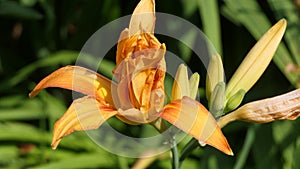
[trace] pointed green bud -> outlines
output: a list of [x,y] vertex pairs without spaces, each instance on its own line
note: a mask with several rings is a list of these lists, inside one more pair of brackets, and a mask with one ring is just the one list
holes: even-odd
[[221,55],[216,54],[212,55],[210,61],[207,72],[206,81],[206,96],[209,103],[211,100],[211,95],[214,89],[219,82],[224,82],[224,72],[222,60],[220,56]]
[[246,93],[246,91],[242,89],[239,90],[239,91],[230,98],[229,99],[226,104],[225,113],[233,110],[237,108],[241,103]]
[[213,117],[218,117],[222,115],[223,113],[225,102],[226,101],[225,94],[225,83],[223,82],[219,82],[215,87],[211,95],[210,109],[210,112],[215,116]]
[[246,92],[253,86],[260,77],[265,70],[272,59],[277,48],[282,38],[286,28],[287,23],[285,19],[281,19],[280,21],[276,23],[273,27],[268,30],[249,52],[232,77],[227,85],[226,96],[227,100],[230,98],[241,89],[242,89]]
[[196,99],[197,94],[198,90],[198,88],[200,80],[200,75],[198,73],[194,73],[190,78],[189,83],[190,91],[190,95],[189,95],[192,99]]

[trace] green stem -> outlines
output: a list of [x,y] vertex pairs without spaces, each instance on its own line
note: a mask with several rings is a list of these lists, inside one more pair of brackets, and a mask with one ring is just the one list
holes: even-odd
[[193,138],[185,145],[185,146],[182,151],[181,154],[180,159],[179,157],[179,162],[180,168],[182,164],[186,157],[188,157],[189,154],[192,153],[193,150],[199,146],[198,140],[197,140]]
[[171,140],[172,150],[171,148],[172,156],[172,169],[178,169],[180,168],[179,163],[179,158],[177,146],[176,140],[174,138]]
[[247,158],[249,154],[251,148],[255,139],[255,132],[258,126],[259,125],[252,125],[248,130],[246,136],[244,144],[240,154],[238,155],[237,160],[233,168],[236,169],[241,169],[245,167],[244,165],[245,165]]

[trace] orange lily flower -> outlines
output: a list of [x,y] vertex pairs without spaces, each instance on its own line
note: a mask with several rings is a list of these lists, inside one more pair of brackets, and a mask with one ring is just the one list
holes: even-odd
[[52,147],[55,149],[63,137],[74,131],[96,129],[104,122],[108,119],[114,116],[127,123],[132,124],[144,124],[154,122],[161,118],[166,120],[180,129],[191,135],[202,143],[208,144],[227,154],[232,155],[232,151],[226,139],[214,118],[205,107],[195,100],[186,96],[165,105],[164,80],[166,69],[166,65],[164,57],[166,46],[158,41],[154,35],[155,11],[155,4],[154,0],[141,0],[135,9],[129,25],[129,29],[125,29],[120,36],[116,56],[116,66],[113,72],[118,82],[116,83],[95,72],[79,66],[67,66],[57,70],[42,80],[33,90],[29,95],[32,99],[41,90],[48,87],[58,87],[76,91],[87,95],[74,101],[65,114],[55,124],[52,142]]

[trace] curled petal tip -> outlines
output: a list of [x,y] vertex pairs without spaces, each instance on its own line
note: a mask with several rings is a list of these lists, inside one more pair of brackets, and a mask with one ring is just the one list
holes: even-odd
[[233,155],[232,151],[226,139],[217,123],[214,118],[207,110],[207,109],[198,102],[188,97],[184,97],[180,100],[177,100],[172,102],[166,106],[161,112],[159,116],[164,119],[168,121],[180,129],[184,131],[192,136],[199,141],[202,145],[205,143],[214,147],[228,155]]
[[29,98],[31,98],[35,97],[34,93],[30,92],[28,95]]
[[52,148],[55,149],[61,140],[64,136],[68,135],[74,131],[97,129],[99,126],[109,118],[117,114],[117,111],[109,107],[104,105],[96,100],[94,99],[96,98],[86,96],[86,97],[81,98],[74,101],[68,109],[66,113],[55,123],[53,135],[52,140]]
[[57,139],[59,140],[52,140],[51,146],[53,150],[57,150],[56,149],[58,145],[61,140],[62,139]]
[[67,89],[76,91],[82,93],[86,95],[94,96],[98,99],[104,100],[113,107],[114,105],[113,100],[110,92],[112,88],[116,86],[112,81],[97,73],[88,69],[82,67],[76,66],[65,66],[55,71],[49,75],[39,82],[29,95],[30,99],[34,97],[43,89],[50,87],[55,87]]

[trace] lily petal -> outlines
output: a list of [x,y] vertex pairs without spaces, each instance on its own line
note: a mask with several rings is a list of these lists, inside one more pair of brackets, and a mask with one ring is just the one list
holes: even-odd
[[95,96],[99,100],[101,100],[113,107],[114,107],[113,99],[111,93],[112,87],[116,88],[116,84],[110,80],[103,76],[95,72],[85,68],[77,66],[65,66],[55,71],[49,75],[41,81],[39,83],[33,90],[29,95],[30,98],[35,97],[42,89],[50,87],[57,87],[72,90],[91,96]]
[[226,139],[214,118],[208,111],[207,109],[198,102],[188,97],[184,97],[180,100],[177,100],[165,106],[165,107],[161,112],[159,116],[164,119],[168,121],[180,129],[184,131],[192,136],[198,140],[200,144],[208,144],[229,155],[234,155]]
[[262,74],[272,59],[275,52],[282,38],[286,28],[287,23],[284,18],[276,23],[273,27],[268,30],[249,52],[243,61],[230,80],[227,86],[226,93],[226,99],[229,99],[241,89],[245,90],[247,92],[256,82]]
[[71,104],[71,105],[63,116],[55,123],[53,136],[52,141],[52,148],[55,149],[61,140],[64,136],[68,135],[74,131],[87,130],[95,129],[99,128],[101,124],[107,120],[109,118],[117,114],[117,111],[112,108],[102,104],[95,99],[95,98],[87,96],[84,97],[76,100]]
[[153,0],[141,0],[137,6],[136,7],[131,18],[129,26],[129,30],[130,36],[137,34],[143,33],[154,33],[155,21],[156,20],[155,13],[155,1]]

